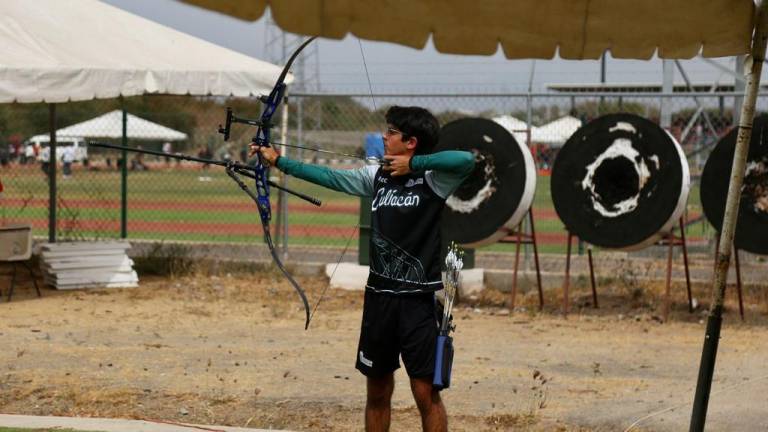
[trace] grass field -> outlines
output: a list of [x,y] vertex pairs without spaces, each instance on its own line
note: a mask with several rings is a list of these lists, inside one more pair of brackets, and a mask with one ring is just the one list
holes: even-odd
[[[262,230],[255,205],[226,174],[222,168],[212,167],[206,172],[197,167],[183,165],[177,168],[158,167],[149,171],[130,172],[128,178],[128,239],[197,241],[206,242],[260,242]],[[60,238],[117,238],[120,231],[120,174],[115,171],[87,171],[79,168],[71,178],[58,177],[58,231]],[[288,187],[321,199],[324,206],[317,208],[295,197],[288,197],[289,245],[344,246],[351,234],[356,236],[355,229],[359,219],[359,199],[290,177]],[[5,189],[0,202],[0,222],[32,222],[37,236],[47,236],[48,202],[47,178],[38,166],[11,166],[0,170]],[[566,232],[553,209],[548,176],[539,176],[533,207],[540,252],[565,252]],[[693,187],[689,196],[688,210],[691,215],[700,214],[698,187]],[[689,227],[687,234],[694,237],[711,236],[711,229],[700,223]],[[494,244],[483,249],[495,251],[514,251],[514,244]],[[273,228],[279,211],[277,200],[273,198]],[[274,198],[278,192],[272,188]]]

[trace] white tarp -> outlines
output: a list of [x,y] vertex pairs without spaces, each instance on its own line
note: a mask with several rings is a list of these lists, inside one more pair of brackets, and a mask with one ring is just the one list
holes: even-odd
[[[512,134],[517,142],[527,145],[528,141],[527,134],[528,124],[525,122],[510,115],[503,115],[495,118],[491,119],[503,127]],[[531,135],[534,136],[537,128],[536,126],[531,126]]]
[[557,54],[564,59],[598,59],[606,49],[616,58],[649,59],[655,54],[663,58],[692,58],[701,52],[706,58],[748,54],[751,44],[754,7],[753,0],[519,0],[488,0],[478,1],[456,0],[331,0],[318,1],[296,0],[182,0],[188,3],[248,20],[255,20],[263,16],[267,5],[275,22],[283,29],[289,32],[340,39],[351,33],[363,39],[391,42],[422,49],[430,38],[438,52],[457,54],[490,55],[502,49],[507,58],[551,58]]
[[[122,111],[116,110],[92,119],[57,130],[57,142],[69,138],[109,138],[118,139],[122,137]],[[127,113],[127,137],[132,140],[182,141],[187,139],[187,134]],[[29,138],[28,142],[37,144],[49,141],[49,134],[40,134]]]
[[160,94],[241,96],[258,95],[270,91],[282,68],[199,39],[95,0],[1,0],[0,5],[0,103],[17,102],[62,102],[156,93]]
[[580,119],[570,116],[565,116],[537,128],[532,135],[532,142],[538,144],[545,144],[554,147],[562,147],[568,139],[581,127],[582,123]]

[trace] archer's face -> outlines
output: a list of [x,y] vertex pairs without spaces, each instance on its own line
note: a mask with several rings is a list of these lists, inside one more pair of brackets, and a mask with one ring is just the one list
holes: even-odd
[[416,145],[416,140],[414,137],[410,137],[404,141],[404,134],[400,131],[391,125],[389,125],[382,135],[386,155],[405,155],[414,150]]

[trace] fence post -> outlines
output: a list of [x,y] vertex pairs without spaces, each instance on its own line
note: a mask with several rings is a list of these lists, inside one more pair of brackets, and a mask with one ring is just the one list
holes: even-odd
[[51,244],[56,242],[57,226],[57,194],[56,169],[57,161],[56,154],[57,150],[56,141],[57,128],[56,115],[56,104],[50,102],[49,107],[49,163],[47,172],[49,187],[49,225],[48,240]]
[[[127,162],[127,151],[122,149],[121,180],[121,202],[120,237],[123,239],[127,238],[127,177],[128,173]],[[125,107],[124,101],[121,96],[122,114],[122,146],[126,147],[128,143],[127,130],[127,112]]]

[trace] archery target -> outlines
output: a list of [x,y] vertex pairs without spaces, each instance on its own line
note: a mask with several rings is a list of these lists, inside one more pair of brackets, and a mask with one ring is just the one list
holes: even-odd
[[520,223],[532,204],[536,182],[536,171],[531,153],[525,145],[517,142],[505,128],[491,120],[480,118],[463,118],[442,126],[436,151],[451,150],[462,150],[474,152],[476,162],[474,171],[447,200],[442,216],[443,239],[456,242],[466,247],[477,247],[493,243],[505,236]]
[[607,115],[593,120],[575,132],[557,154],[551,175],[551,192],[556,212],[569,231],[588,243],[601,247],[628,250],[636,250],[653,244],[672,228],[684,211],[690,186],[688,165],[681,147],[672,136],[653,122],[632,114],[620,113]]
[[[734,240],[735,246],[739,249],[758,254],[768,254],[768,115],[764,114],[754,119],[744,180],[741,193],[739,212]],[[701,177],[700,197],[705,217],[719,232],[722,228],[725,206],[735,149],[737,133],[736,127],[720,140],[708,158]]]

